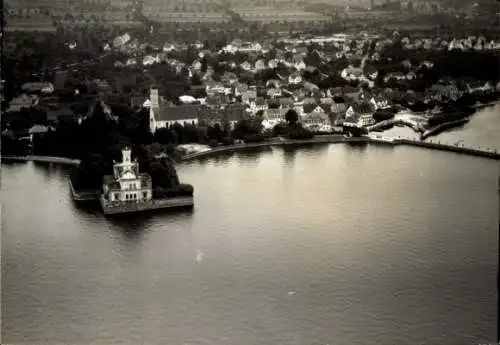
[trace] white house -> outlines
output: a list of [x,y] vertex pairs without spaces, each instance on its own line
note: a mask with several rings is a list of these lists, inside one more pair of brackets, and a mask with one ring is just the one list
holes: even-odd
[[363,70],[360,68],[356,68],[352,66],[350,66],[342,70],[341,75],[342,78],[346,80],[356,80],[362,77],[363,75]]
[[296,85],[302,83],[303,79],[300,73],[296,72],[291,74],[290,74],[288,78],[288,83]]
[[[372,104],[368,102],[362,103],[355,103],[349,107],[346,112],[346,117],[345,115],[346,120],[353,121],[360,126],[367,126],[371,125],[375,123],[373,116],[375,109]],[[354,120],[348,120],[352,118]]]
[[281,97],[282,95],[282,90],[278,88],[271,88],[267,90],[267,94],[270,98],[274,98]]
[[280,123],[285,122],[285,116],[287,112],[290,109],[280,108],[273,108],[267,110],[264,115],[263,121],[262,123],[265,128],[272,128],[276,125]]
[[240,64],[240,66],[243,70],[248,71],[250,71],[252,69],[252,65],[247,61],[244,61],[244,62]]
[[417,78],[417,76],[415,72],[411,71],[406,74],[406,79],[409,80],[413,80]]
[[206,91],[207,95],[211,95],[225,92],[225,88],[223,84],[218,82],[215,82],[211,83],[207,83],[206,86]]
[[307,67],[305,63],[303,63],[305,62],[301,60],[299,61],[298,61],[294,63],[294,67],[299,71],[301,71],[305,69]]
[[39,98],[38,97],[34,95],[30,95],[22,94],[22,95],[18,97],[11,100],[9,104],[9,106],[6,112],[15,112],[19,111],[23,108],[30,108],[34,106],[38,103]]
[[271,69],[273,69],[277,67],[279,62],[279,60],[275,59],[270,59],[267,64],[267,67]]
[[202,64],[199,60],[195,60],[191,65],[192,69],[196,71],[200,71],[202,66]]
[[381,109],[388,108],[389,106],[387,99],[380,97],[373,97],[370,99],[370,103],[373,105],[374,109]]
[[153,64],[159,62],[157,58],[153,56],[147,55],[149,56],[145,56],[142,63],[144,66],[148,66]]
[[266,87],[280,88],[281,86],[281,82],[277,79],[268,79],[266,83]]
[[260,59],[255,62],[254,69],[256,71],[260,71],[266,69],[266,64],[264,60]]
[[306,128],[317,131],[330,131],[332,127],[330,119],[328,115],[323,111],[316,111],[317,110],[305,115],[301,118],[301,122]]
[[129,42],[131,38],[129,34],[128,33],[124,33],[126,34],[116,37],[113,41],[113,46],[116,48],[125,44]]
[[250,100],[249,102],[250,110],[254,114],[260,111],[267,111],[269,107],[268,104],[264,98],[260,97],[259,98]]

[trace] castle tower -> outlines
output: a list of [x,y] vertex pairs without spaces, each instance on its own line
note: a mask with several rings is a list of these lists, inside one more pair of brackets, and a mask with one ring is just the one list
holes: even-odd
[[125,167],[125,165],[130,165],[131,163],[131,150],[127,147],[126,147],[122,149],[122,163]]

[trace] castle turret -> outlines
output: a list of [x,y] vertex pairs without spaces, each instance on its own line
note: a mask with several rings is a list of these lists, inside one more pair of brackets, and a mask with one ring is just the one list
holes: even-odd
[[131,162],[131,152],[130,148],[126,147],[122,149],[122,163],[123,165],[130,164]]

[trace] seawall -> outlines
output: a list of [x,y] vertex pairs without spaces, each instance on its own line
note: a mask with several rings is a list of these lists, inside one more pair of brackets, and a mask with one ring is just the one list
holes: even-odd
[[250,148],[265,147],[308,144],[327,143],[343,143],[364,142],[374,144],[382,144],[395,146],[400,145],[415,146],[438,150],[446,151],[477,156],[480,157],[495,159],[500,159],[500,152],[493,150],[483,150],[465,147],[454,146],[450,145],[405,139],[395,139],[391,141],[378,140],[367,137],[349,137],[330,135],[318,136],[311,139],[305,140],[268,141],[256,143],[241,144],[218,147],[211,150],[187,155],[181,158],[183,162],[198,158],[211,156],[220,153],[229,152],[233,152]]
[[42,156],[29,155],[25,156],[1,156],[2,161],[3,160],[26,161],[41,162],[56,163],[60,164],[77,165],[81,162],[79,161],[81,160],[62,157],[48,156]]
[[99,198],[103,211],[105,215],[112,215],[139,212],[151,210],[170,209],[177,208],[190,207],[194,206],[194,196],[186,196],[184,197],[177,197],[156,199],[146,202],[138,203],[130,202],[114,203],[105,201],[102,196]]
[[283,140],[285,141],[271,140],[262,142],[230,145],[217,147],[210,150],[186,155],[181,158],[181,161],[187,161],[198,158],[213,155],[218,153],[231,152],[252,148],[277,146],[298,145],[322,143],[330,143],[353,142],[368,142],[370,138],[364,137],[347,138],[343,136],[333,135],[319,135],[311,139],[293,140]]

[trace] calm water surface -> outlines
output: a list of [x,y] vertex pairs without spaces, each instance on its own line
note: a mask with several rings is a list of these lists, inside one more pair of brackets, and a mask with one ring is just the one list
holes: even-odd
[[107,220],[96,210],[80,210],[69,200],[66,169],[30,163],[2,164],[3,240],[2,328],[5,344],[219,344],[223,345],[298,344],[366,345],[397,344],[471,344],[496,338],[496,274],[498,258],[498,196],[496,190],[498,167],[497,161],[411,147],[353,146],[339,144],[289,149],[280,148],[229,155],[178,166],[181,179],[195,185],[196,203],[194,211]]

